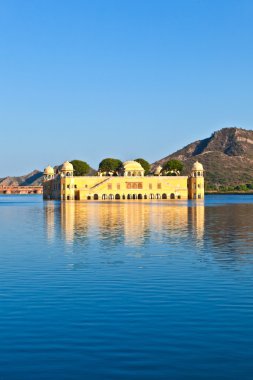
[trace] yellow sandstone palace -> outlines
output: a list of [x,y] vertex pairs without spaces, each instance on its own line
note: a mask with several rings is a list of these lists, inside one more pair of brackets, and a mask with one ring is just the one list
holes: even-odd
[[108,175],[98,172],[98,175],[90,176],[74,176],[73,165],[67,161],[62,165],[60,170],[55,171],[53,167],[49,166],[44,170],[43,197],[46,200],[59,200],[63,201],[78,200],[128,200],[132,199],[141,200],[164,199],[204,199],[204,178],[203,174],[204,170],[202,164],[198,162],[194,163],[190,176],[161,176],[161,167],[156,168],[154,175],[144,176],[144,169],[137,161],[128,161],[122,164],[122,168],[117,176]]

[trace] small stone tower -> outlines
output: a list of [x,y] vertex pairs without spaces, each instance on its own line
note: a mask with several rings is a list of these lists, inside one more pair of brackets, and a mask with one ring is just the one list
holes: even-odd
[[204,199],[204,172],[203,165],[197,161],[193,164],[191,174],[188,180],[188,187],[189,199]]
[[73,200],[76,198],[74,197],[75,191],[73,174],[74,172],[73,165],[69,162],[67,161],[63,163],[63,164],[60,171],[61,181],[61,190],[62,188],[61,195],[61,199],[64,200]]
[[53,179],[55,174],[54,171],[53,167],[49,166],[47,166],[44,170],[44,181],[47,181]]
[[61,177],[73,177],[73,166],[69,161],[65,161],[67,162],[64,162],[60,171],[61,175]]

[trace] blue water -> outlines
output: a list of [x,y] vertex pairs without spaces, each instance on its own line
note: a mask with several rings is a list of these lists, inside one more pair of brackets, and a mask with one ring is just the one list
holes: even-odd
[[195,202],[169,201],[148,203],[137,201],[122,203],[71,203],[43,202],[40,196],[0,196],[0,379],[113,379],[253,379],[253,196],[242,196],[209,196],[197,208]]

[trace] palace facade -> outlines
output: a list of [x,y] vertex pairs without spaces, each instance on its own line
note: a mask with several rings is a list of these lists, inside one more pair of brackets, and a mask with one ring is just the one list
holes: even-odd
[[165,199],[180,199],[184,200],[189,199],[204,199],[204,170],[201,163],[195,162],[189,176],[161,176],[161,167],[156,168],[154,175],[144,176],[144,170],[138,162],[134,161],[128,161],[124,163],[117,176],[110,175],[98,172],[98,175],[90,176],[74,176],[74,172],[73,165],[67,161],[61,166],[60,170],[55,171],[53,167],[49,166],[44,170],[43,195],[44,200],[59,200],[63,201],[84,200],[129,200],[133,199],[140,200]]

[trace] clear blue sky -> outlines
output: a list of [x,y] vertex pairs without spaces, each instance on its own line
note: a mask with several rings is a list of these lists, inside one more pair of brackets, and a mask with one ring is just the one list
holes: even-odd
[[41,169],[49,163],[53,165],[76,158],[85,160],[95,168],[103,157],[115,157],[124,160],[142,157],[152,162],[197,139],[207,137],[214,131],[227,126],[237,126],[252,130],[253,124],[252,94],[253,90],[253,2],[244,0],[151,0],[58,0],[0,0],[0,94],[1,162],[0,177],[23,174],[36,168]]

